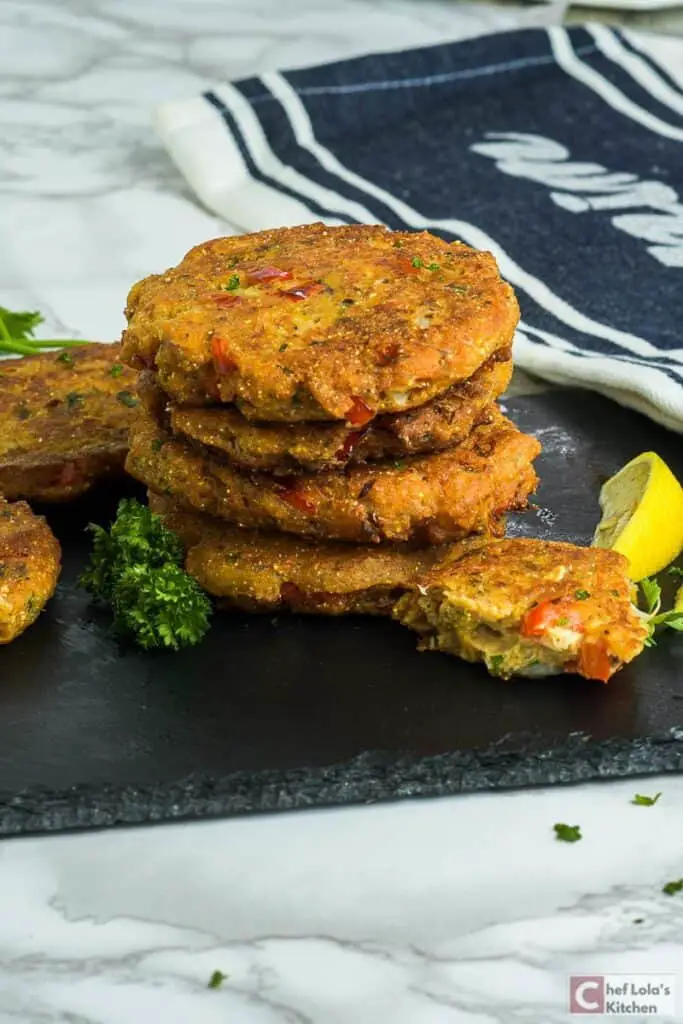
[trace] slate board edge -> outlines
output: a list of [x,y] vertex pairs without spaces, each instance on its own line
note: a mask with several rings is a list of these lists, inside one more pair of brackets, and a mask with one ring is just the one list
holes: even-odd
[[0,837],[205,819],[309,808],[354,805],[559,784],[683,772],[683,729],[674,729],[665,735],[651,738],[597,742],[576,733],[566,744],[551,749],[524,753],[494,749],[483,751],[447,753],[427,758],[399,757],[379,752],[366,753],[348,762],[326,767],[285,771],[238,772],[219,779],[199,775],[146,787],[80,786],[62,792],[36,788],[13,795],[0,793]]

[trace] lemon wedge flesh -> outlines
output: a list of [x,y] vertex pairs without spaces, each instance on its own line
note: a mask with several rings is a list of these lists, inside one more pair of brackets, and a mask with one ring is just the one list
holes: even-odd
[[599,498],[602,517],[594,535],[593,546],[615,550],[627,557],[630,567],[629,575],[635,581],[656,574],[670,564],[683,549],[683,488],[664,461],[655,452],[645,452],[633,459],[603,485]]

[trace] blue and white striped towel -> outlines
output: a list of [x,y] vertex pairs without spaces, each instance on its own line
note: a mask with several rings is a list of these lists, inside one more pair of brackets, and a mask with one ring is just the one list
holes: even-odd
[[393,228],[426,229],[492,251],[518,295],[523,312],[515,349],[518,365],[548,380],[595,389],[683,433],[683,44],[591,26],[568,29],[557,27],[509,32],[398,53],[385,53],[227,84],[192,100],[166,104],[157,113],[157,128],[170,153],[203,203],[244,231],[321,220],[331,223],[382,222]]

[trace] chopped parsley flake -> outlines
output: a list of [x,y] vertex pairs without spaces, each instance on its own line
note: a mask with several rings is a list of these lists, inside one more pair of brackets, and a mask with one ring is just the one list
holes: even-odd
[[424,264],[423,260],[419,257],[414,257],[411,262],[413,267],[418,268],[423,268]]
[[393,464],[394,468],[399,469],[403,469],[406,465],[405,461],[401,460],[396,460]]
[[668,569],[668,574],[674,576],[683,577],[683,568],[673,566]]
[[495,676],[499,676],[501,674],[504,658],[502,654],[492,656],[487,667],[490,673]]
[[71,410],[76,407],[79,403],[83,401],[83,395],[75,392],[71,392],[66,395],[67,408]]
[[638,806],[652,806],[656,804],[662,795],[659,791],[654,797],[651,797],[639,794],[635,794],[631,803]]
[[109,372],[112,377],[116,378],[122,375],[124,368],[121,363],[114,363],[111,368]]
[[578,600],[585,600],[590,597],[590,593],[586,590],[577,590],[575,593],[575,598]]
[[214,990],[220,988],[228,976],[219,970],[215,970],[211,976],[207,987]]
[[672,896],[677,894],[683,892],[683,878],[666,883],[662,888],[662,892],[667,895]]
[[580,828],[578,825],[572,826],[562,823],[557,823],[553,826],[557,840],[570,843],[576,842],[582,839]]
[[441,269],[440,264],[434,262],[427,265],[427,269],[430,271],[437,271]]
[[288,343],[282,343],[279,348],[279,352],[283,352],[287,350],[288,347]]
[[225,290],[231,291],[239,288],[240,284],[240,279],[238,274],[234,274],[229,277],[227,284],[225,286]]
[[152,442],[151,447],[153,452],[159,452],[166,442],[164,438],[157,438]]
[[128,407],[133,408],[139,405],[139,400],[129,391],[124,390],[117,393],[117,400]]
[[72,366],[74,362],[73,358],[67,350],[63,350],[57,357],[57,361],[63,364],[68,366]]

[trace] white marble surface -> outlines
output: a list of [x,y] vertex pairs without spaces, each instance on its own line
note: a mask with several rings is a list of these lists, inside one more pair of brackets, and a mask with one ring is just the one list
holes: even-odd
[[[683,898],[662,895],[662,884],[683,875],[683,779],[665,779],[257,819],[7,842],[0,845],[0,1024],[226,1024],[552,1024],[565,1020],[568,973],[683,972]],[[127,286],[139,276],[173,263],[193,244],[226,228],[196,205],[149,130],[150,112],[158,102],[194,93],[230,76],[382,48],[448,39],[484,28],[549,17],[548,9],[468,8],[426,0],[304,0],[290,4],[266,0],[72,0],[68,3],[6,0],[0,4],[0,224],[0,303],[45,310],[48,330],[106,339],[118,335]],[[586,838],[572,847],[554,841],[553,822],[580,823]],[[655,808],[632,807],[628,801],[637,789],[665,794]],[[229,975],[219,991],[206,988],[214,969]]]

